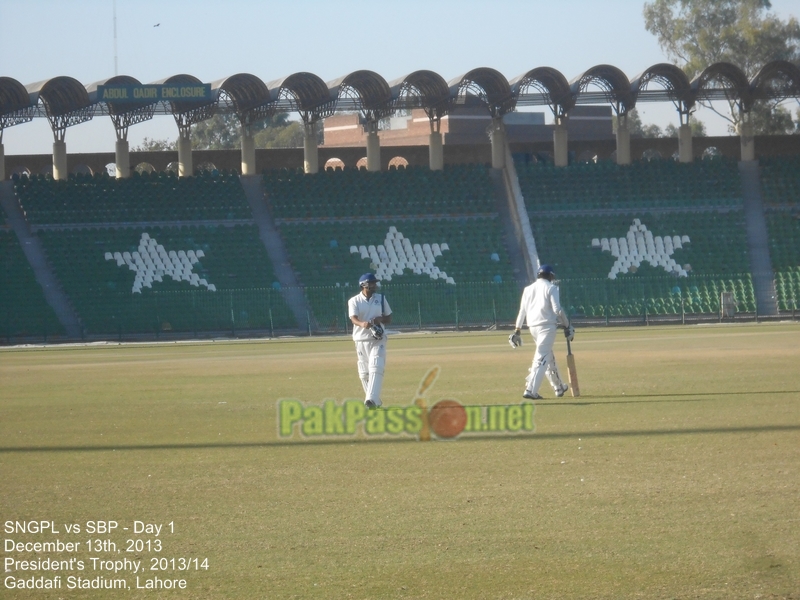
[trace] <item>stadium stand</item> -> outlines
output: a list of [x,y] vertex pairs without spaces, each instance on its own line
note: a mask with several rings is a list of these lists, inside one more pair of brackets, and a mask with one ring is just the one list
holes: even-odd
[[[345,300],[356,292],[357,277],[368,269],[378,273],[401,327],[512,321],[519,298],[489,168],[484,165],[459,165],[437,172],[415,167],[376,173],[352,168],[309,175],[293,170],[265,171],[262,177],[267,203],[298,281],[303,285],[313,322],[299,324],[287,306],[238,177],[223,172],[179,179],[171,174],[141,174],[126,180],[78,175],[59,182],[38,176],[17,178],[14,191],[88,335],[287,329],[309,326],[319,331],[348,331]],[[642,162],[625,167],[610,163],[588,163],[557,169],[542,163],[518,166],[519,178],[540,258],[554,265],[561,280],[562,300],[572,316],[592,318],[638,318],[643,315],[720,314],[722,292],[732,292],[738,312],[756,312],[749,265],[740,179],[735,162],[717,158],[684,165],[670,160]],[[798,212],[798,158],[765,159],[762,180],[780,311],[795,310],[800,290],[800,220],[788,218]],[[30,272],[7,274],[8,279],[29,285],[2,286],[5,336],[63,332]],[[3,258],[8,263],[26,262],[13,235],[5,232]],[[631,246],[622,253],[623,239]]]
[[797,216],[791,217],[785,213],[771,212],[767,214],[767,223],[770,239],[770,251],[774,271],[779,309],[783,311],[796,311],[800,302],[800,220]]
[[[454,322],[455,298],[469,287],[479,290],[484,284],[513,284],[513,275],[505,246],[488,168],[482,165],[460,165],[437,172],[419,168],[375,173],[357,170],[329,171],[313,175],[287,171],[264,173],[264,180],[268,201],[286,245],[295,273],[305,286],[317,321],[335,329],[342,328],[344,311],[340,296],[346,292],[319,297],[308,288],[323,286],[346,287],[350,296],[356,292],[355,283],[362,272],[374,270],[387,290],[393,290],[393,305],[409,304],[400,311],[416,321],[431,323]],[[441,311],[428,299],[424,316],[418,296],[424,286],[440,290],[440,294],[453,297],[452,304],[445,302]],[[459,311],[466,321],[468,300],[464,296]]]
[[[112,228],[69,230],[44,230],[39,233],[54,268],[82,318],[88,333],[127,333],[169,331],[195,331],[292,327],[294,323],[280,294],[273,291],[274,277],[272,268],[254,225],[219,226],[195,225],[182,227]],[[170,268],[170,263],[181,264],[183,269]],[[156,251],[148,252],[151,244]]]
[[683,164],[667,161],[640,162],[624,168],[614,164],[581,164],[558,170],[544,165],[522,166],[526,173],[520,180],[540,258],[553,265],[562,281],[562,301],[575,316],[599,317],[701,313],[720,313],[720,292],[732,292],[739,312],[755,312],[755,301],[749,264],[739,176],[733,161],[715,160]]
[[783,157],[766,157],[760,160],[762,195],[766,208],[777,208],[800,209],[800,156],[787,156]]
[[765,158],[761,162],[761,176],[762,194],[765,206],[771,258],[775,277],[776,289],[779,311],[797,311],[800,300],[800,157],[795,156]]
[[117,180],[103,175],[75,175],[64,181],[56,181],[42,176],[20,177],[15,184],[15,192],[31,224],[84,224],[248,219],[251,215],[240,181],[236,175],[206,172],[196,177],[179,178],[172,173],[149,174],[145,172],[126,179]]
[[719,158],[691,163],[681,163],[671,160],[642,161],[623,166],[608,161],[595,163],[576,163],[566,167],[555,167],[550,163],[516,164],[520,185],[530,211],[545,210],[600,210],[634,208],[680,208],[689,209],[697,205],[723,207],[740,207],[742,203],[741,185],[736,162],[730,159]]
[[41,177],[18,178],[14,191],[43,244],[55,272],[74,305],[88,335],[244,329],[268,330],[297,327],[279,291],[271,262],[261,242],[238,176],[221,173],[206,173],[196,177],[179,179],[171,174],[160,173],[117,180],[102,176],[77,176],[63,182]]
[[309,177],[300,170],[267,171],[263,174],[273,216],[277,219],[310,219],[376,216],[411,216],[423,214],[456,215],[492,213],[496,210],[488,167],[481,165],[457,165],[441,171],[431,171],[427,168],[417,167],[379,172],[351,169],[324,171]]
[[64,330],[51,307],[46,303],[41,287],[38,283],[15,234],[9,230],[0,229],[0,335],[7,340],[32,336],[38,338],[64,334]]

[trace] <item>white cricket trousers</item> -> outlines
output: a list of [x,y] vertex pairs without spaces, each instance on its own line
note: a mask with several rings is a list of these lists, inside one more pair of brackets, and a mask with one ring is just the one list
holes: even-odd
[[357,361],[359,375],[365,394],[365,402],[370,400],[377,405],[381,405],[380,396],[383,382],[386,357],[386,339],[382,340],[356,341]]
[[557,327],[553,326],[536,326],[529,329],[536,345],[536,349],[529,374],[526,380],[527,390],[535,394],[537,393],[545,375],[554,391],[560,390],[562,386],[562,381],[557,367],[553,350]]

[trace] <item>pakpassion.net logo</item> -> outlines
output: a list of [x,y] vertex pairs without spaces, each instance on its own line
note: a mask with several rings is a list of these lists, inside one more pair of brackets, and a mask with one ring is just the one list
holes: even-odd
[[281,438],[309,439],[348,436],[413,436],[424,442],[432,439],[451,439],[464,435],[508,434],[531,433],[535,430],[533,418],[535,407],[531,402],[509,405],[465,406],[453,399],[441,399],[429,408],[426,395],[438,377],[441,368],[434,366],[421,381],[411,406],[392,406],[375,410],[368,410],[361,400],[344,400],[341,404],[332,399],[322,401],[322,405],[308,404],[295,399],[282,399],[278,401],[278,431]]

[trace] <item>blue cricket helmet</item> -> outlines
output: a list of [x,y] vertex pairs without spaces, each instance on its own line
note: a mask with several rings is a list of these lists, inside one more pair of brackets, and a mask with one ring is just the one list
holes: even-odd
[[359,286],[362,287],[368,286],[371,283],[377,283],[378,281],[376,277],[373,273],[369,272],[362,275],[359,279]]
[[547,264],[541,264],[537,272],[537,278],[545,277],[551,280],[555,275],[553,268]]

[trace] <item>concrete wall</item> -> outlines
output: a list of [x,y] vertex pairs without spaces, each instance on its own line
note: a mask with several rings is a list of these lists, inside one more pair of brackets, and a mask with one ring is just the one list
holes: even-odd
[[[485,144],[450,144],[444,146],[444,164],[457,164],[474,163],[491,164],[491,147],[487,136]],[[257,170],[283,168],[303,168],[303,148],[256,150]],[[800,136],[755,136],[756,156],[795,155],[800,154]],[[391,160],[398,156],[405,158],[410,165],[427,166],[429,161],[426,135],[425,145],[396,146],[386,147],[381,154],[382,169],[386,170]],[[34,173],[52,172],[52,156],[48,154],[38,155],[13,155],[5,154],[6,177],[10,178],[15,170],[23,167]],[[600,160],[609,160],[616,147],[614,139],[589,141],[569,139],[569,154],[575,158],[597,155]],[[734,136],[693,138],[693,153],[696,158],[701,156],[706,148],[714,146],[725,156],[738,160],[740,156],[740,139]],[[195,168],[208,161],[220,169],[241,171],[241,154],[239,150],[218,151],[195,151],[193,155]],[[663,158],[669,157],[678,151],[678,138],[660,138],[652,139],[632,138],[631,143],[632,160],[639,160],[646,150],[657,150]],[[82,154],[67,154],[67,168],[70,173],[78,172],[81,166],[89,167],[94,173],[103,172],[107,164],[115,164],[114,151],[106,153]],[[339,158],[348,167],[355,167],[357,162],[366,156],[366,147],[333,147],[321,146],[319,150],[320,168],[331,158]],[[158,171],[164,171],[168,164],[178,160],[178,152],[130,152],[131,170],[144,161],[150,164]],[[510,145],[513,153],[534,155],[541,153],[553,154],[552,140],[537,142],[522,142],[512,141]]]

